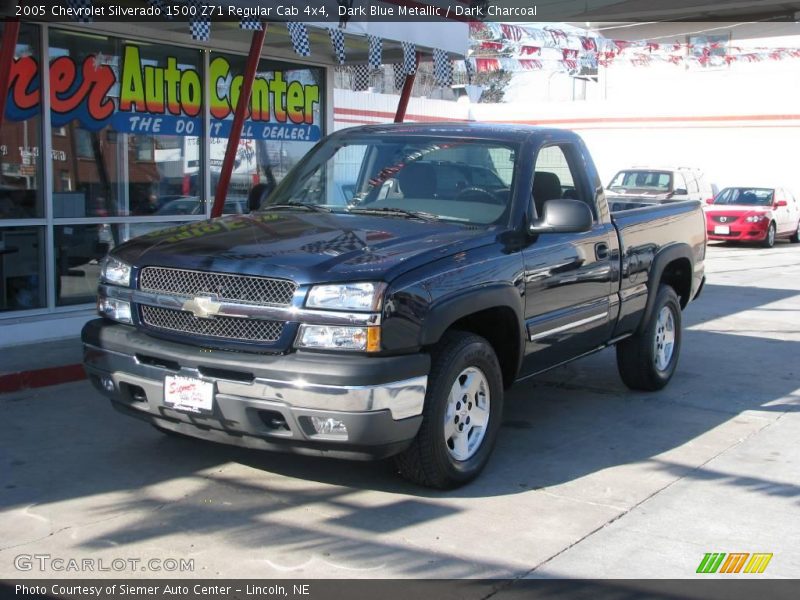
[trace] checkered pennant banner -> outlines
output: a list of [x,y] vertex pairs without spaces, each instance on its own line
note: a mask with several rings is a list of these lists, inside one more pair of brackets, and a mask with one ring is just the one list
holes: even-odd
[[434,49],[433,55],[434,67],[434,75],[435,79],[440,85],[449,86],[453,84],[453,67],[452,62],[448,59],[447,54],[443,49]]
[[71,17],[73,21],[81,23],[89,23],[93,22],[93,17],[91,13],[92,5],[91,0],[67,0],[67,6],[75,11]]
[[190,5],[196,9],[196,13],[195,16],[190,17],[190,31],[193,40],[200,41],[209,41],[211,30],[211,23],[209,19],[203,15],[203,6],[199,0],[190,0]]
[[404,67],[401,63],[392,65],[393,69],[393,73],[394,85],[395,89],[401,89],[403,86],[405,81],[406,75],[404,71]]
[[167,4],[167,0],[148,0],[148,4],[152,7],[157,9],[161,12],[161,16],[167,19],[172,20],[173,16],[166,13]]
[[240,21],[239,25],[240,29],[244,30],[253,31],[261,31],[263,28],[262,22],[257,18],[251,18],[253,17],[245,18],[243,17]]
[[403,56],[403,67],[405,74],[412,74],[416,72],[417,64],[416,47],[414,43],[406,42],[402,42]]
[[329,33],[333,51],[337,61],[341,65],[345,63],[345,47],[344,34],[342,30],[338,28],[330,28]]
[[307,57],[311,55],[307,28],[304,23],[294,22],[287,22],[287,28],[290,34],[292,46],[296,53],[301,56]]
[[470,84],[475,73],[473,65],[470,59],[465,59],[464,62],[465,68],[467,75],[467,79]]
[[368,63],[371,69],[379,69],[382,64],[382,40],[379,36],[368,35],[369,48],[368,57]]
[[352,67],[351,78],[352,89],[355,91],[363,91],[368,90],[370,82],[370,68],[366,65],[356,65]]

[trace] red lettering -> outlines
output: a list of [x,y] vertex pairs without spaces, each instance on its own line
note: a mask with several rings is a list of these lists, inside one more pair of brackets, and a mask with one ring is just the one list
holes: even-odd
[[113,114],[114,110],[113,101],[108,95],[116,80],[112,69],[107,65],[97,65],[94,56],[90,56],[85,59],[81,70],[82,80],[78,88],[74,90],[77,70],[74,60],[64,55],[51,62],[50,69],[51,107],[53,111],[61,114],[68,113],[76,109],[86,99],[89,116],[98,121],[105,120]]
[[38,73],[38,63],[31,57],[22,57],[14,60],[11,70],[9,88],[12,92],[12,101],[18,109],[23,110],[34,108],[40,103],[40,90],[38,87],[32,91],[30,87],[34,81]]

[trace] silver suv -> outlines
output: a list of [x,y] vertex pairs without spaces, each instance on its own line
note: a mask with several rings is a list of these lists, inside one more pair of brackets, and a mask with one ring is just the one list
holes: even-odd
[[697,200],[704,202],[714,197],[714,190],[700,169],[684,167],[672,168],[650,167],[642,167],[636,166],[618,172],[607,187],[607,194],[610,198],[623,200],[634,197],[641,201],[650,201],[656,202],[671,201]]

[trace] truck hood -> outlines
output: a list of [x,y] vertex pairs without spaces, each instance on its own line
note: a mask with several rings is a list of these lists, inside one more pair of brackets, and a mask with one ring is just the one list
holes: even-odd
[[159,266],[288,278],[299,284],[364,279],[389,281],[398,275],[427,262],[492,242],[496,237],[496,231],[456,224],[379,216],[274,211],[249,215],[239,215],[185,224],[134,238],[111,252],[115,257],[136,267]]
[[622,199],[627,198],[646,198],[654,200],[663,200],[668,199],[673,195],[669,192],[654,191],[650,188],[620,188],[612,190],[606,190],[606,197],[613,197]]

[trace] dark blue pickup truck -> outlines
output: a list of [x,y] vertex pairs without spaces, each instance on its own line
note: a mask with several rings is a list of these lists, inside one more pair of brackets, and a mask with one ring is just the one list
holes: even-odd
[[432,487],[454,487],[472,479],[486,466],[501,423],[504,391],[515,382],[614,344],[621,378],[632,389],[658,390],[668,383],[676,368],[681,342],[681,312],[704,286],[705,222],[698,202],[673,203],[610,214],[597,172],[583,141],[570,131],[467,123],[383,125],[348,129],[323,139],[273,191],[257,185],[250,197],[251,213],[192,223],[136,238],[113,250],[103,266],[98,299],[99,318],[84,327],[85,366],[94,385],[122,412],[144,419],[162,431],[255,448],[353,458],[394,457],[402,475]]

